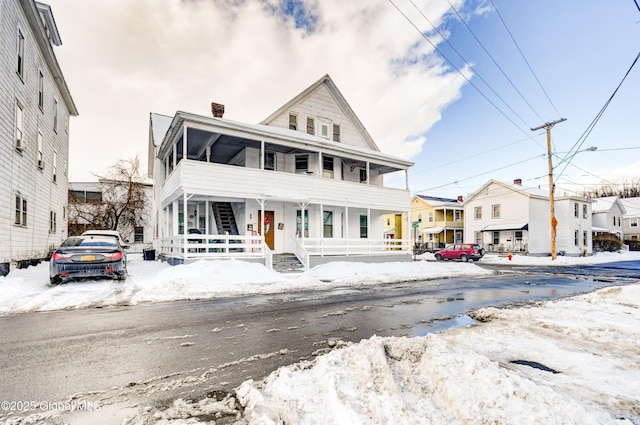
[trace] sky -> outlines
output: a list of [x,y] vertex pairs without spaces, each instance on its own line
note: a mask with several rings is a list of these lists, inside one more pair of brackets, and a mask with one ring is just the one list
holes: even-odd
[[[548,187],[545,131],[530,129],[561,118],[568,119],[551,128],[557,185],[574,190],[583,185],[640,178],[640,122],[637,118],[640,69],[634,67],[594,126],[590,127],[639,54],[640,13],[634,0],[588,2],[542,0],[538,2],[495,0],[322,0],[138,0],[49,0],[63,44],[55,51],[80,114],[70,122],[70,181],[91,181],[120,159],[138,156],[146,164],[149,113],[172,115],[179,110],[209,116],[211,101],[225,104],[225,118],[250,123],[259,122],[322,76],[329,74],[383,152],[413,160],[409,181],[411,192],[446,197],[468,196],[491,178],[508,182],[520,177],[525,185]],[[403,187],[403,177],[388,182]],[[568,162],[567,152],[581,150]]]
[[[548,424],[632,424],[640,420],[638,409],[640,386],[637,331],[640,324],[640,284],[632,282],[625,286],[609,287],[580,296],[510,308],[485,308],[455,318],[460,327],[416,337],[374,337],[354,343],[335,340],[314,358],[283,367],[261,380],[247,380],[235,389],[238,397],[218,401],[207,397],[194,402],[178,399],[156,404],[152,399],[110,404],[108,391],[130,391],[126,388],[99,388],[99,382],[90,394],[61,395],[60,399],[97,402],[101,409],[75,413],[56,411],[28,414],[33,423],[49,422],[57,415],[64,415],[65,424],[102,423],[106,417],[120,419],[116,422],[128,425],[160,424],[175,425],[194,424],[222,413],[236,415],[236,425],[301,424],[464,424],[487,423]],[[438,286],[438,280],[424,280],[446,276],[482,276],[491,272],[471,263],[434,261],[433,254],[426,254],[417,262],[376,264],[338,262],[319,266],[302,273],[277,273],[259,264],[240,261],[204,261],[173,267],[158,261],[143,261],[141,253],[129,255],[129,278],[124,282],[86,281],[48,287],[48,266],[46,262],[0,277],[0,314],[16,314],[65,309],[88,308],[190,299],[211,299],[250,294],[270,294],[302,290],[332,293],[331,289],[418,280]],[[512,260],[494,255],[484,256],[482,263],[560,265],[640,260],[640,252],[601,253],[588,257],[562,257],[552,263],[549,257],[514,256]],[[164,388],[181,389],[188,394],[193,383],[205,380],[208,374],[197,371],[195,376],[149,379],[149,394]],[[182,333],[173,337],[183,348],[197,343],[196,336]]]

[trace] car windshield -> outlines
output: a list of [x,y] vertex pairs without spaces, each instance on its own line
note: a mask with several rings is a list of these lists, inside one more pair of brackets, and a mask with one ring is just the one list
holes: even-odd
[[77,247],[79,246],[86,247],[90,246],[101,247],[117,248],[118,244],[116,240],[111,238],[105,238],[83,237],[72,237],[74,238],[69,238],[62,243],[60,247]]

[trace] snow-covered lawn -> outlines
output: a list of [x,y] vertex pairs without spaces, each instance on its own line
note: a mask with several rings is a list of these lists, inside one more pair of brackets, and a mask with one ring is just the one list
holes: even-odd
[[120,304],[135,304],[143,302],[152,302],[278,293],[307,290],[323,290],[339,287],[368,285],[462,275],[481,275],[491,273],[474,264],[454,262],[439,263],[426,261],[373,264],[338,262],[322,265],[303,273],[278,273],[259,264],[241,261],[201,261],[186,265],[173,266],[157,261],[143,261],[142,255],[129,255],[128,269],[129,275],[126,281],[94,280],[71,282],[57,286],[49,286],[48,263],[11,272],[7,277],[0,277],[0,314],[79,308]]
[[[11,272],[7,277],[0,277],[0,314],[80,308],[121,304],[134,305],[143,302],[152,302],[280,293],[307,290],[323,290],[339,287],[369,285],[467,275],[481,275],[491,273],[472,263],[463,263],[456,261],[436,262],[432,254],[425,254],[417,258],[423,261],[392,263],[361,263],[335,262],[319,266],[307,272],[291,274],[278,273],[258,264],[239,261],[204,261],[173,267],[158,261],[143,261],[142,255],[129,255],[129,276],[126,281],[96,280],[73,282],[57,286],[49,286],[48,263]],[[520,264],[562,265],[575,264],[590,264],[615,261],[640,260],[640,253],[636,252],[605,253],[587,257],[558,257],[553,263],[549,257],[514,256],[512,260],[489,254],[482,259],[481,263],[513,265]]]

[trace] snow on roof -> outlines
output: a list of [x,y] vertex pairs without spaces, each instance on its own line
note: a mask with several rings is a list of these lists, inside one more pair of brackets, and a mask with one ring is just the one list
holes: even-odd
[[624,207],[626,211],[625,216],[630,217],[636,217],[640,216],[640,197],[635,197],[633,198],[626,198],[620,199],[620,201]]
[[153,142],[154,146],[160,146],[174,118],[168,116],[155,113],[151,113],[151,122]]
[[592,209],[593,213],[600,212],[605,212],[609,211],[619,198],[616,196],[610,196],[608,197],[604,197],[595,199],[595,204],[593,204]]

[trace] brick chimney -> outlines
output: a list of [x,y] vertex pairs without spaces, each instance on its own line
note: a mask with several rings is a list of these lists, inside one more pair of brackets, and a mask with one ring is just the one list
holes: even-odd
[[514,179],[513,182],[514,185],[522,185],[522,180],[520,179]]
[[463,197],[464,196],[460,195],[457,197],[457,201],[460,203],[464,202],[463,201]]
[[224,106],[225,105],[212,102],[211,105],[212,113],[213,117],[220,118],[222,118],[224,113]]

